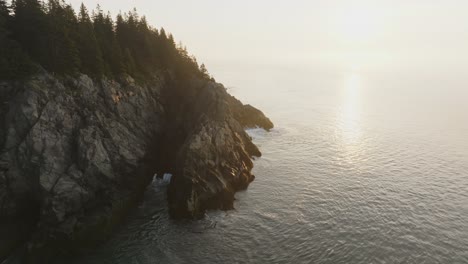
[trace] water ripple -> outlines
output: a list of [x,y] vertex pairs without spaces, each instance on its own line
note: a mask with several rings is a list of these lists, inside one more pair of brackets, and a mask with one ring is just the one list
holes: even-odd
[[[408,117],[385,111],[386,101],[376,103],[360,100],[362,110],[347,115],[333,90],[322,89],[318,100],[306,89],[296,89],[294,94],[282,93],[278,100],[287,97],[293,107],[267,102],[260,96],[257,105],[263,105],[277,125],[270,133],[257,129],[247,131],[262,149],[263,157],[255,161],[254,173],[257,177],[247,191],[238,193],[234,212],[209,212],[205,219],[197,221],[173,221],[167,216],[165,187],[154,183],[147,191],[145,201],[130,218],[127,224],[106,243],[73,263],[309,263],[468,263],[468,137],[468,131],[458,138],[440,137],[441,128],[434,125],[438,120],[431,120],[432,124],[413,124],[414,113],[408,113]],[[354,114],[352,122],[341,119]],[[349,135],[354,128],[359,134]]]

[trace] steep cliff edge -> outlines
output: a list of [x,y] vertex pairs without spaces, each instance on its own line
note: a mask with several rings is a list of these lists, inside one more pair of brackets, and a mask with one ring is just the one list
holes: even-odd
[[[256,125],[250,120],[255,118],[259,119],[258,125],[268,130],[274,126],[260,111],[250,119],[240,117],[245,116],[244,110],[249,111],[250,106],[245,106],[239,101],[228,94],[222,85],[214,83],[201,83],[193,82],[188,94],[185,86],[177,87],[171,91],[171,97],[170,101],[174,102],[167,109],[170,116],[178,117],[172,119],[176,128],[168,131],[176,130],[184,135],[183,139],[174,140],[179,144],[173,160],[173,178],[170,184],[168,193],[169,207],[172,215],[178,217],[201,217],[207,209],[232,209],[235,192],[246,188],[255,177],[250,173],[253,165],[250,157],[262,155],[243,128]],[[178,106],[175,101],[179,102]]]
[[82,244],[105,236],[136,202],[155,172],[172,172],[173,176],[168,191],[170,212],[175,217],[201,217],[207,209],[231,209],[235,192],[246,188],[253,179],[251,157],[261,155],[245,131],[246,127],[259,126],[268,130],[274,126],[258,109],[247,106],[228,94],[222,85],[204,79],[176,80],[169,74],[159,74],[145,85],[138,85],[130,78],[118,82],[107,80],[94,81],[84,75],[73,78],[59,78],[44,73],[27,81],[0,82],[0,260],[23,242],[27,241],[22,253],[25,262],[42,263],[55,255],[78,247]]

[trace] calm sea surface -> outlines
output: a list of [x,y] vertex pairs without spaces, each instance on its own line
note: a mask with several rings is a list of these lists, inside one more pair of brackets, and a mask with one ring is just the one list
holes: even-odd
[[269,133],[256,129],[248,131],[263,153],[263,157],[255,161],[254,173],[256,178],[247,191],[236,194],[236,210],[225,212],[217,211],[208,213],[205,219],[197,221],[173,221],[168,217],[164,184],[155,181],[148,189],[143,202],[111,239],[74,263],[116,264],[177,263],[460,263],[468,263],[468,74],[462,74],[425,71],[394,71],[370,73],[355,71],[300,70],[292,68],[272,67],[266,68],[250,66],[226,69],[220,67],[215,75],[237,97],[262,109],[277,126]]

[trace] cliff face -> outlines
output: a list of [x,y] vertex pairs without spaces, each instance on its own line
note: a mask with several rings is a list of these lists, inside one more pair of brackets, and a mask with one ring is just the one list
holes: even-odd
[[129,78],[120,82],[106,80],[94,81],[84,75],[74,78],[57,79],[46,73],[26,81],[20,82],[0,82],[0,260],[24,241],[28,241],[21,254],[25,256],[25,261],[42,263],[57,253],[79,247],[82,243],[101,238],[118,222],[139,198],[155,172],[172,172],[173,176],[168,191],[170,212],[175,217],[201,217],[207,209],[231,209],[235,192],[246,188],[253,179],[251,157],[261,155],[243,128],[259,125],[269,130],[273,125],[261,112],[250,106],[245,106],[226,92],[222,85],[206,80],[175,81],[169,74],[160,74],[145,85],[137,85]]
[[253,166],[251,156],[260,156],[261,154],[244,130],[246,127],[258,125],[268,130],[274,126],[260,111],[252,113],[256,116],[250,119],[241,117],[248,116],[253,107],[244,105],[239,101],[228,94],[222,85],[214,83],[192,83],[193,86],[188,89],[184,86],[178,87],[171,91],[170,103],[167,109],[175,127],[167,131],[177,131],[185,136],[175,141],[177,152],[174,156],[172,169],[174,176],[169,186],[168,197],[171,215],[178,217],[202,217],[206,209],[232,209],[235,192],[246,188],[255,177],[250,173]]

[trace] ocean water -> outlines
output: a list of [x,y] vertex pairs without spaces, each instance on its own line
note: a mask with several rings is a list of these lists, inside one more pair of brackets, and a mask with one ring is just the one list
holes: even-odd
[[166,183],[155,180],[148,188],[143,202],[122,227],[106,242],[78,259],[66,263],[126,264],[167,263],[452,263],[468,263],[468,81],[467,74],[444,71],[392,70],[375,72],[277,67],[215,67],[216,77],[237,97],[260,108],[272,119],[276,126],[270,133],[257,129],[248,130],[264,155],[255,161],[254,173],[256,178],[247,191],[236,194],[235,211],[210,211],[202,221],[174,221],[168,217],[166,205]]

